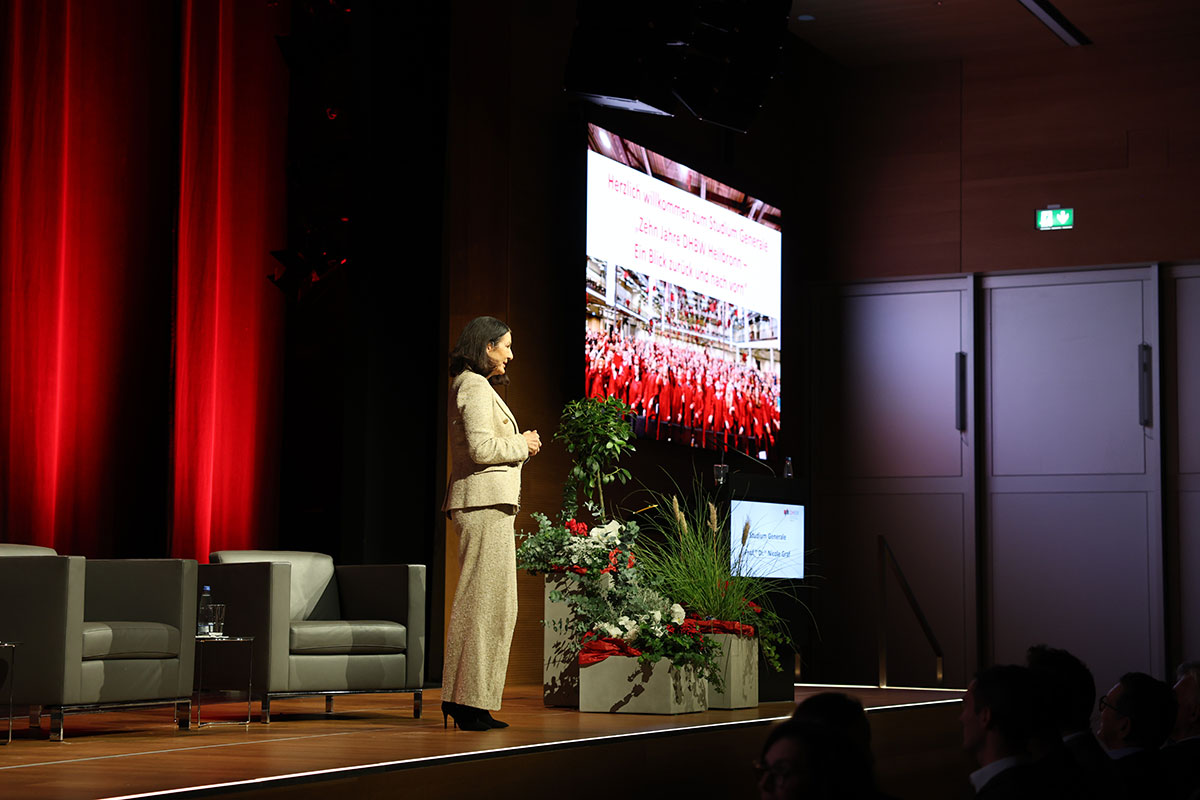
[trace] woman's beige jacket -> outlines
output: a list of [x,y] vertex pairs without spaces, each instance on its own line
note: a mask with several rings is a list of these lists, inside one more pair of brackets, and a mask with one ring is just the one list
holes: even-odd
[[522,465],[529,455],[528,444],[519,430],[514,416],[486,378],[468,369],[454,378],[448,397],[449,446],[452,460],[451,472],[443,508],[446,513],[455,509],[509,504],[519,508]]

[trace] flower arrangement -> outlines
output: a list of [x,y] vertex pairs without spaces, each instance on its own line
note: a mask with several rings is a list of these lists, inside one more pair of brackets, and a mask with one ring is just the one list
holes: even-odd
[[522,534],[522,541],[517,550],[518,568],[536,572],[570,572],[578,575],[615,573],[621,558],[627,558],[626,568],[632,568],[636,559],[631,550],[638,533],[637,523],[622,524],[613,520],[603,526],[590,529],[587,525],[572,518],[556,524],[543,514],[535,512],[532,516],[539,526],[534,534]]
[[[688,620],[682,606],[640,581],[638,546],[639,526],[635,521],[608,520],[602,487],[609,482],[629,480],[629,471],[616,466],[620,456],[632,450],[628,406],[612,397],[603,400],[583,399],[566,404],[554,439],[564,442],[574,463],[564,487],[563,520],[556,522],[540,512],[532,515],[538,530],[522,534],[517,553],[518,568],[535,572],[560,573],[570,581],[569,588],[551,591],[551,600],[567,602],[572,613],[555,627],[579,648],[581,666],[614,654],[636,657],[645,664],[668,658],[677,666],[696,666],[699,675],[720,685],[721,679],[717,659],[721,651],[719,643],[704,634],[695,620]],[[591,527],[576,519],[583,497],[583,508],[602,523]]]
[[636,656],[642,663],[654,663],[665,657],[678,666],[692,666],[721,689],[721,676],[718,670],[719,643],[705,635],[695,619],[688,619],[682,606],[641,583],[639,575],[637,549],[638,523],[613,520],[592,529],[571,518],[558,525],[542,514],[533,514],[538,523],[538,532],[525,535],[517,553],[518,567],[536,572],[561,573],[572,581],[569,590],[553,589],[550,599],[567,603],[572,613],[567,621],[558,623],[556,629],[578,644],[581,665],[587,665],[610,655]]
[[640,551],[645,581],[657,590],[678,600],[704,632],[757,636],[765,661],[778,672],[781,668],[778,647],[792,641],[786,623],[773,609],[772,595],[790,590],[783,582],[762,578],[756,572],[756,566],[746,554],[750,531],[748,521],[741,533],[740,547],[734,556],[726,516],[718,513],[716,506],[697,491],[696,500],[691,506],[681,505],[677,497],[655,496],[657,514],[649,525],[659,536],[645,541]]

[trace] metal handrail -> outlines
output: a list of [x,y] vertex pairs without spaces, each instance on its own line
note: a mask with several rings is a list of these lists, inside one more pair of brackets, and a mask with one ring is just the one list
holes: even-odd
[[878,535],[879,587],[879,606],[877,620],[879,670],[879,687],[887,687],[887,646],[886,623],[887,612],[886,587],[887,568],[889,564],[906,599],[936,657],[936,675],[938,686],[942,685],[944,676],[944,655],[942,649],[905,576],[893,551],[883,535]]

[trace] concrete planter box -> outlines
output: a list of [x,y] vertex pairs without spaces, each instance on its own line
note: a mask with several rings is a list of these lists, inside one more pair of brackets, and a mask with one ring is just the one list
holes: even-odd
[[676,668],[671,662],[664,659],[654,664],[643,664],[633,657],[613,656],[579,669],[579,709],[586,712],[661,714],[680,714],[707,710],[708,682],[698,676],[694,667]]
[[555,624],[568,622],[571,610],[565,601],[551,601],[550,594],[554,589],[567,594],[574,586],[574,581],[560,572],[545,575],[543,625],[543,699],[546,706],[579,708],[579,684],[578,643],[569,641],[567,636],[555,629]]
[[706,634],[720,643],[722,650],[719,665],[723,674],[725,688],[723,692],[716,691],[710,683],[708,690],[708,704],[710,708],[731,709],[757,707],[759,695],[758,674],[759,669],[758,642],[757,637],[746,637],[733,634],[710,633]]

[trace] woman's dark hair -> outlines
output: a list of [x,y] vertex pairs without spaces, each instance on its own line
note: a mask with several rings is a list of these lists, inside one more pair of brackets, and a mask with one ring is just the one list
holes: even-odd
[[[487,354],[488,345],[494,346],[511,329],[505,323],[491,316],[481,316],[473,319],[465,326],[450,356],[449,369],[450,376],[455,377],[468,369],[487,378],[494,367]],[[509,383],[505,374],[491,379],[493,383]]]

